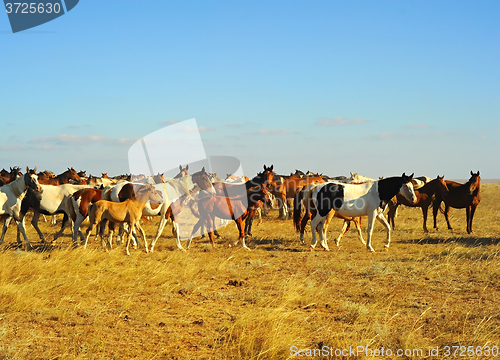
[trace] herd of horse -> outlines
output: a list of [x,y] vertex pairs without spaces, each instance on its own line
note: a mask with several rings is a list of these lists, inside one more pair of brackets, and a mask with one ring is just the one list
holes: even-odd
[[[200,230],[202,235],[206,234],[215,248],[214,235],[218,237],[216,219],[235,222],[238,229],[238,238],[229,245],[234,247],[239,241],[246,250],[245,236],[250,236],[254,218],[277,204],[280,219],[293,218],[293,225],[304,245],[304,233],[309,220],[312,234],[311,250],[315,248],[318,234],[320,245],[329,251],[326,235],[328,226],[333,216],[344,220],[342,230],[335,241],[337,247],[353,221],[361,242],[373,253],[372,237],[375,220],[379,221],[386,229],[385,249],[390,248],[391,228],[395,229],[395,216],[399,205],[422,208],[424,232],[429,232],[426,225],[429,206],[433,209],[434,228],[438,229],[436,219],[440,208],[444,215],[449,229],[452,229],[449,219],[450,208],[466,208],[466,231],[471,234],[474,214],[480,200],[480,174],[472,172],[469,180],[463,184],[438,176],[434,179],[403,174],[395,177],[372,179],[351,173],[349,177],[341,176],[332,178],[324,175],[298,171],[287,176],[275,174],[273,165],[265,166],[253,179],[228,173],[225,180],[220,180],[217,175],[207,173],[204,168],[191,174],[188,167],[179,166],[179,173],[173,178],[165,178],[162,173],[154,176],[141,176],[122,175],[111,179],[105,173],[100,177],[86,176],[85,172],[77,172],[72,168],[57,176],[47,171],[37,173],[36,169],[26,168],[24,175],[18,167],[0,171],[0,213],[4,220],[0,243],[2,245],[10,222],[14,220],[17,226],[17,242],[22,245],[21,235],[27,248],[32,248],[25,231],[24,218],[30,210],[33,214],[31,222],[43,244],[46,240],[38,225],[41,216],[64,214],[61,227],[50,244],[54,245],[68,224],[72,224],[72,240],[75,247],[79,245],[78,236],[85,248],[94,229],[104,248],[112,247],[115,228],[119,226],[117,242],[126,234],[126,253],[130,256],[129,245],[142,237],[146,252],[152,252],[168,220],[172,220],[172,229],[178,249],[185,251],[180,240],[188,240],[187,249]],[[140,219],[154,216],[161,216],[155,237],[149,247]],[[178,216],[183,210],[189,212],[194,220],[189,235],[181,239]],[[366,243],[362,235],[361,225],[364,215],[368,222]],[[90,223],[84,235],[80,228],[87,217]],[[104,235],[106,225],[109,230],[107,240]],[[387,217],[383,213],[388,208]]]

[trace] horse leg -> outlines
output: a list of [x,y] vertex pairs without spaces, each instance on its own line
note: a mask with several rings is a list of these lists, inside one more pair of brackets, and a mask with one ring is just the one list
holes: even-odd
[[473,230],[472,229],[473,218],[477,207],[478,206],[473,204],[471,207],[470,218],[470,223],[469,227],[471,234]]
[[447,224],[449,230],[453,230],[452,229],[449,219],[449,215],[450,209],[451,207],[449,205],[445,205],[445,211],[444,213]]
[[438,230],[437,223],[437,214],[439,210],[441,204],[441,200],[436,199],[433,203],[433,213],[434,229],[437,230]]
[[214,237],[213,230],[214,226],[212,217],[209,215],[208,215],[205,220],[205,222],[206,230],[208,231],[208,235],[214,249],[215,248],[216,248],[214,241]]
[[371,240],[373,232],[374,225],[377,214],[376,209],[368,214],[368,227],[367,231],[368,233],[366,245],[367,249],[372,252],[375,252],[372,246],[371,245]]
[[469,235],[471,233],[470,226],[470,220],[471,208],[472,207],[468,206],[466,208],[466,230]]
[[218,239],[222,237],[221,236],[218,232],[215,226],[215,216],[213,216],[212,219],[214,228],[213,231],[214,234]]
[[200,218],[196,224],[195,224],[191,233],[190,240],[189,238],[188,243],[186,247],[188,249],[189,249],[193,238],[197,231],[204,226],[204,219]]
[[157,241],[161,235],[165,226],[167,222],[167,220],[164,215],[161,215],[160,217],[160,221],[155,237],[151,243],[150,251],[152,252],[154,251],[154,247]]
[[181,244],[180,235],[180,231],[178,223],[174,220],[176,219],[172,219],[172,225],[173,233],[175,228],[175,232],[176,244],[179,250],[186,251],[182,246]]
[[149,251],[146,236],[144,231],[139,222],[138,220],[135,224],[135,227],[139,229],[139,233],[140,233],[144,241],[145,252],[148,253]]
[[[242,247],[247,250],[251,250],[252,249],[248,248],[245,242],[245,234],[243,225],[243,221],[240,216],[240,218],[236,219],[235,221],[238,228],[239,234],[239,238],[237,242],[236,243],[241,239],[242,241]],[[251,228],[251,223],[250,226]]]
[[302,245],[305,245],[304,235],[306,226],[311,217],[311,213],[306,212],[304,215],[300,224],[300,239],[302,243]]
[[280,201],[281,199],[281,205],[279,209],[279,215],[278,219],[284,220],[282,219],[287,219],[288,216],[287,211],[287,207],[286,203],[287,203],[286,199],[286,195],[281,195]]
[[55,245],[55,241],[56,241],[58,237],[62,235],[65,228],[68,224],[69,222],[69,218],[67,214],[65,212],[64,214],[61,227],[59,231],[58,232],[54,234],[54,238],[51,244],[51,245]]
[[81,225],[85,219],[81,214],[77,213],[75,221],[73,227],[72,238],[73,244],[76,248],[78,245],[78,234],[80,234],[82,243],[84,239],[84,238],[80,228]]
[[129,232],[131,232],[133,245],[133,248],[136,249],[142,245],[140,242],[135,226],[132,226],[131,229],[129,224],[127,224],[127,227],[129,227]]
[[338,248],[340,244],[340,241],[349,229],[350,225],[350,221],[348,220],[344,220],[342,229],[340,234],[335,241],[335,242]]
[[389,224],[392,225],[392,228],[395,229],[395,223],[394,221],[396,216],[398,204],[394,204],[390,201],[388,205],[388,209],[389,208],[387,216]]
[[4,238],[6,234],[8,227],[10,223],[13,218],[13,217],[9,215],[4,221],[4,223],[1,236],[0,239],[0,245],[3,245],[4,241]]
[[428,215],[428,207],[426,206],[422,206],[423,220],[423,229],[425,233],[427,233],[429,232],[426,226],[427,219]]
[[20,233],[22,234],[27,246],[27,250],[32,249],[32,246],[28,239],[25,230],[23,218],[23,220],[19,220],[19,221],[14,219],[17,225],[18,231],[22,232]]
[[262,222],[262,211],[263,207],[259,207],[261,208],[257,209],[258,220],[258,224],[256,225],[260,225]]
[[329,251],[329,248],[327,243],[326,234],[326,228],[325,223],[326,217],[323,217],[319,222],[317,227],[320,240],[320,244],[323,248],[325,251]]
[[361,225],[361,221],[362,217],[357,218],[356,216],[355,218],[353,218],[356,228],[358,235],[359,238],[363,245],[366,245],[366,243],[364,239],[363,240]]
[[245,220],[245,224],[244,235],[253,236],[251,232],[251,230],[253,223],[253,217],[250,217],[250,216]]
[[316,235],[317,227],[320,221],[321,221],[321,217],[318,212],[315,217],[311,220],[311,221],[312,241],[310,247],[311,247],[311,251],[314,250],[315,247],[317,242]]
[[31,223],[33,227],[34,227],[42,242],[43,243],[45,243],[45,239],[43,234],[39,228],[38,226],[38,222],[40,215],[40,213],[39,212],[34,210],[33,213],[33,217]]
[[385,244],[384,248],[387,252],[388,251],[390,244],[391,239],[390,238],[391,229],[390,225],[384,216],[383,213],[379,213],[376,217],[382,225],[386,228],[387,232],[386,244]]
[[[101,247],[107,251],[107,246],[104,234],[107,222],[107,219],[103,219],[98,223],[97,228],[97,238],[100,238],[101,242]],[[112,222],[109,222],[109,226],[108,226],[110,234],[114,231],[113,227]]]

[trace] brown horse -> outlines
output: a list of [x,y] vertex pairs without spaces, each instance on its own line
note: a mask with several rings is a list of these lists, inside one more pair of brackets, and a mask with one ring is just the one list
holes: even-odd
[[466,208],[467,233],[472,233],[472,224],[474,215],[477,207],[481,200],[480,193],[480,172],[474,173],[470,171],[471,177],[466,184],[462,184],[452,181],[445,181],[449,191],[446,195],[436,194],[433,206],[434,228],[437,229],[436,219],[438,210],[440,209],[440,205],[444,200],[445,206],[444,214],[449,229],[451,230],[452,228],[449,221],[449,212],[451,207],[460,209],[462,208]]
[[417,198],[417,203],[412,203],[399,193],[388,203],[389,210],[387,215],[389,223],[395,230],[395,225],[394,221],[397,209],[400,204],[410,207],[419,207],[422,209],[423,217],[423,228],[424,232],[428,233],[428,230],[426,226],[427,217],[428,213],[428,209],[438,192],[441,197],[447,196],[448,188],[444,180],[444,176],[437,176],[437,178],[427,183],[423,186],[415,190],[414,191]]
[[189,249],[194,234],[198,231],[199,227],[204,224],[208,232],[209,237],[213,247],[215,248],[213,236],[214,223],[212,218],[217,217],[223,219],[234,220],[237,226],[239,233],[239,237],[229,246],[235,246],[241,239],[243,248],[250,250],[245,243],[245,235],[243,223],[247,218],[254,216],[258,208],[264,203],[270,203],[270,194],[264,185],[251,187],[253,181],[249,181],[243,186],[246,186],[246,194],[234,197],[218,196],[203,198],[198,201],[198,212],[193,207],[191,203],[190,207],[193,215],[200,219],[193,229],[191,238],[188,243],[187,248]]
[[325,182],[322,177],[322,174],[314,175],[307,175],[302,177],[292,174],[288,177],[284,177],[279,181],[277,182],[279,190],[279,195],[274,194],[277,198],[281,200],[282,211],[280,211],[280,218],[285,219],[291,217],[291,213],[288,209],[288,202],[292,202],[296,194],[302,187],[314,184],[324,183]]
[[[86,232],[86,237],[84,247],[86,247],[88,239],[95,226],[105,220],[115,223],[126,223],[130,226],[126,230],[128,234],[126,248],[126,254],[130,256],[129,248],[131,237],[131,232],[134,226],[138,229],[144,241],[146,252],[148,252],[148,247],[146,237],[144,231],[140,225],[139,221],[142,216],[142,211],[148,200],[152,202],[159,203],[163,201],[162,197],[158,194],[153,185],[145,184],[136,192],[136,196],[123,202],[119,203],[104,200],[100,200],[92,205],[89,212],[90,224]],[[104,226],[101,225],[99,234],[103,247],[106,247],[103,237]],[[109,239],[111,239],[113,234],[114,226],[110,228],[110,235]],[[108,246],[111,248],[112,244],[110,240]]]
[[[255,177],[251,179],[251,187],[266,185],[266,189],[271,193],[271,197],[274,198],[274,194],[268,189],[270,189],[276,186],[275,179],[276,175],[273,170],[273,164],[269,168],[264,164],[264,171],[258,173]],[[217,195],[222,196],[231,197],[241,195],[247,190],[242,188],[243,184],[235,184],[222,181],[217,182],[213,182],[213,187]],[[245,220],[245,234],[251,236],[251,229],[255,213],[254,213]],[[216,228],[214,229],[214,233],[217,238],[221,237]],[[204,237],[203,224],[202,225],[202,238]],[[248,177],[245,176],[245,182],[249,182]],[[212,219],[215,224],[215,216]],[[256,212],[261,208],[259,207]]]
[[[311,198],[311,196],[316,186],[315,184],[307,186],[303,186],[296,194],[294,198],[293,215],[293,224],[297,232],[300,232],[300,239],[303,245],[305,244],[304,237],[305,229],[309,220],[315,216],[316,216],[317,211]],[[340,235],[336,238],[336,245],[339,246],[340,241],[350,228],[351,221],[354,221],[359,234],[362,230],[360,229],[362,217],[345,217],[339,214],[333,209],[328,213],[324,229],[326,235],[326,230],[330,221],[334,216],[345,221]],[[302,215],[302,206],[305,210],[303,217]],[[364,245],[366,245],[361,236],[360,238]]]
[[39,183],[45,185],[58,185],[67,184],[71,183],[78,184],[80,183],[82,179],[81,178],[76,171],[72,168],[68,168],[66,171],[54,177],[51,177],[47,176],[41,179],[39,177]]
[[0,172],[0,186],[6,185],[7,184],[17,179],[17,178],[22,176],[22,174],[19,167],[13,167],[15,168],[10,167],[10,172],[4,169]]

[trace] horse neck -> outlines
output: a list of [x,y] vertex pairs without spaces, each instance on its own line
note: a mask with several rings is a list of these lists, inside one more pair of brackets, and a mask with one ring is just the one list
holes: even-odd
[[392,177],[390,178],[382,179],[377,181],[378,185],[378,191],[380,200],[388,201],[396,195],[399,191],[402,185],[402,177]]
[[18,178],[12,182],[4,186],[9,186],[13,194],[17,197],[18,197],[27,190],[27,187],[24,180],[24,176]]
[[182,177],[168,182],[174,189],[178,194],[187,194],[189,197],[190,191],[194,188],[194,184],[192,180],[192,176],[191,175],[187,175]]
[[137,195],[130,199],[132,203],[138,207],[141,211],[143,210],[146,204],[149,199],[149,192],[142,192],[144,193],[140,193],[137,197]]
[[431,196],[438,192],[438,191],[442,190],[440,184],[439,180],[435,179],[433,179],[420,188],[418,189],[414,189],[415,194],[418,198],[418,196],[417,192],[425,194]]
[[65,184],[69,183],[69,179],[70,180],[68,175],[65,171],[65,173],[57,175],[54,179],[56,179],[59,183],[60,184]]

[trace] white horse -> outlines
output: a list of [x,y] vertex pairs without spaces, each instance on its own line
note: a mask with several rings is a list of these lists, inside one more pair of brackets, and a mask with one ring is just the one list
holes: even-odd
[[39,193],[29,190],[28,191],[22,202],[21,210],[23,219],[30,208],[33,209],[33,217],[31,223],[37,232],[42,242],[46,242],[43,234],[38,226],[38,221],[41,214],[47,215],[64,214],[63,222],[59,231],[54,236],[54,238],[51,244],[54,245],[57,238],[61,236],[68,222],[72,222],[71,213],[72,213],[71,198],[72,194],[81,189],[92,187],[89,185],[82,185],[65,184],[61,185],[40,185],[40,191]]
[[25,230],[23,219],[21,215],[21,206],[22,200],[28,188],[32,189],[36,191],[40,191],[40,185],[37,180],[36,169],[30,170],[27,168],[24,176],[20,177],[6,185],[0,187],[0,215],[8,214],[8,218],[5,221],[0,240],[0,244],[3,244],[4,239],[8,224],[10,223],[10,219],[14,219],[18,228],[18,235],[20,231],[29,249],[32,247],[27,237]]
[[[325,221],[330,210],[334,209],[340,215],[347,217],[363,216],[368,215],[368,233],[366,246],[369,251],[374,252],[371,241],[375,219],[379,220],[383,224],[387,231],[387,235],[385,249],[388,250],[390,243],[390,226],[383,214],[389,200],[399,192],[411,202],[416,202],[416,198],[411,181],[413,175],[407,176],[403,173],[402,177],[392,177],[380,180],[369,181],[362,184],[344,184],[336,182],[328,182],[317,186],[312,195],[312,199],[318,211],[311,223],[311,229],[318,229],[321,245],[325,250],[329,250],[326,238],[323,230]],[[314,249],[316,242],[316,231],[313,230],[311,248]],[[358,233],[363,242],[359,227]]]

